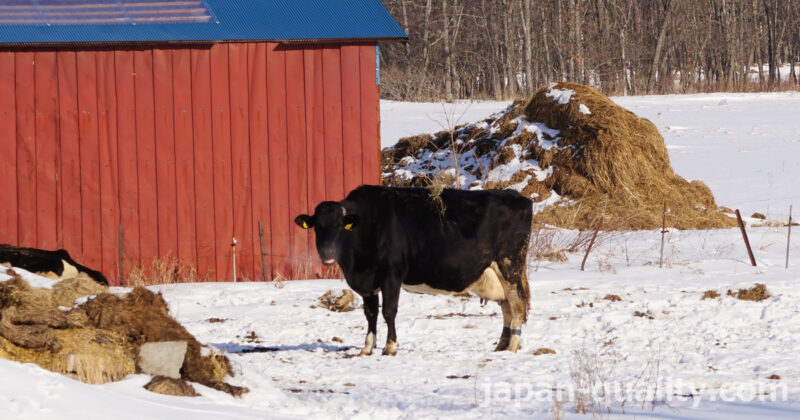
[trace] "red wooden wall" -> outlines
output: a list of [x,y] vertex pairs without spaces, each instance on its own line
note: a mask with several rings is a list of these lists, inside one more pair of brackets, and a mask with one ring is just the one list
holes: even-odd
[[[201,279],[232,281],[231,239],[236,236],[237,276],[239,280],[261,280],[265,277],[312,278],[324,275],[310,233],[293,225],[295,215],[310,212],[322,200],[340,200],[357,185],[380,183],[375,44],[315,45],[290,46],[274,43],[227,43],[210,46],[87,50],[0,50],[0,201],[0,242],[47,249],[66,248],[76,261],[100,270],[117,285],[122,261],[123,278],[134,267],[148,267],[154,259],[175,259],[198,269]],[[264,225],[266,265],[261,262],[258,222]]]

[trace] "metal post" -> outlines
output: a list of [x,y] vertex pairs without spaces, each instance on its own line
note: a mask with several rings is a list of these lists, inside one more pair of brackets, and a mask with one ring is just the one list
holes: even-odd
[[790,242],[791,237],[792,217],[792,206],[790,205],[789,219],[788,226],[787,243],[785,268],[789,269],[788,268],[789,264]]
[[266,283],[268,280],[268,274],[269,268],[266,263],[266,252],[265,248],[264,239],[263,225],[260,220],[258,223],[260,243],[261,259],[262,267],[263,279]]
[[232,244],[232,248],[233,276],[233,280],[234,284],[237,280],[236,269],[236,246],[237,242],[235,238],[236,237],[233,237]]
[[585,271],[585,264],[587,260],[589,254],[592,248],[599,231],[601,228],[603,224],[603,218],[601,217],[597,226],[594,232],[588,247],[581,265],[581,271]]
[[748,238],[742,218],[738,209],[735,210],[737,218],[738,223],[743,237],[752,266],[756,267],[757,266]]

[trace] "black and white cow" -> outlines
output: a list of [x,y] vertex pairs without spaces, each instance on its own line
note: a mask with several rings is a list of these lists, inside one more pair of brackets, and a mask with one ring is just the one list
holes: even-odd
[[52,251],[33,248],[19,247],[6,244],[0,244],[0,264],[19,268],[51,278],[72,278],[82,272],[99,284],[108,286],[108,281],[102,273],[84,266],[74,261],[66,250],[62,249]]
[[526,322],[530,296],[526,272],[526,261],[532,218],[532,202],[515,191],[469,191],[445,189],[437,198],[432,198],[429,190],[421,188],[398,188],[375,186],[360,186],[339,202],[322,202],[315,208],[314,216],[298,215],[294,222],[305,229],[314,228],[319,256],[325,265],[340,264],[349,287],[363,297],[368,329],[364,347],[360,355],[370,355],[375,345],[379,292],[383,301],[382,312],[389,332],[383,355],[395,355],[397,343],[395,325],[400,289],[418,293],[455,293],[470,292],[482,298],[499,302],[503,313],[503,330],[496,350],[517,351],[520,347],[521,325]]

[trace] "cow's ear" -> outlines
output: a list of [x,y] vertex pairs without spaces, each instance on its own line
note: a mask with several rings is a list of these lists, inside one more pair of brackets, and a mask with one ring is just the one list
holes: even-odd
[[294,221],[299,226],[304,229],[309,229],[313,227],[313,225],[312,218],[308,215],[304,214],[300,214],[302,215],[297,216]]
[[349,231],[353,229],[354,227],[358,226],[360,220],[358,216],[356,215],[346,215],[343,221],[344,225],[344,229]]

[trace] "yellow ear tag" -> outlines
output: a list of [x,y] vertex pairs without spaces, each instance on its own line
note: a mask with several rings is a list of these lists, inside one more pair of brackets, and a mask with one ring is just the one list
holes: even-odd
[[307,223],[308,222],[303,221],[302,226],[305,229],[309,229],[309,227]]
[[352,230],[353,226],[353,224],[351,223],[344,225],[344,229],[349,231]]

